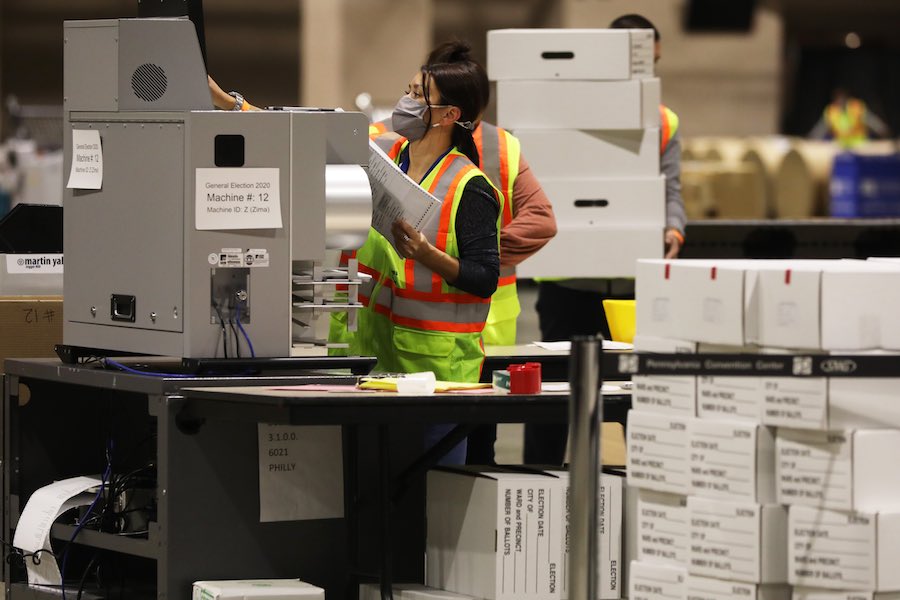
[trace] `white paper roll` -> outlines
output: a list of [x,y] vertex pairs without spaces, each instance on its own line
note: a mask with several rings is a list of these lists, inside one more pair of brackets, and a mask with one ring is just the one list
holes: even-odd
[[326,165],[326,249],[348,250],[357,249],[366,241],[371,223],[372,209],[372,191],[368,176],[364,168],[358,165]]

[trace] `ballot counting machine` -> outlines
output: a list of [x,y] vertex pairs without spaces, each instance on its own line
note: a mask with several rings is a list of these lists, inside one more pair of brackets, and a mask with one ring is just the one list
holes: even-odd
[[[101,354],[130,353],[192,358],[254,357],[289,357],[297,344],[314,343],[315,317],[333,310],[348,310],[354,326],[358,280],[354,260],[346,272],[323,268],[326,251],[358,248],[366,238],[371,220],[372,196],[366,169],[368,164],[367,120],[364,114],[320,109],[286,109],[240,112],[212,110],[207,75],[194,27],[186,18],[77,21],[65,23],[64,77],[65,147],[64,243],[66,255],[64,287],[64,361]],[[347,298],[335,302],[334,288],[347,285]]]

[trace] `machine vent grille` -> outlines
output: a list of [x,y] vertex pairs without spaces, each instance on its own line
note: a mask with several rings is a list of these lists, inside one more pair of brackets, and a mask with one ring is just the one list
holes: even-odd
[[157,101],[164,95],[167,89],[167,78],[164,70],[157,64],[146,63],[139,66],[134,72],[131,79],[132,88],[136,96],[140,99],[149,102]]

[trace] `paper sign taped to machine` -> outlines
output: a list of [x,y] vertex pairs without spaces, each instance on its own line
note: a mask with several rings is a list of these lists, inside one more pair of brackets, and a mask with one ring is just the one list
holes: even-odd
[[67,188],[77,189],[101,190],[103,177],[103,155],[99,130],[90,130],[72,129],[72,159]]
[[399,219],[404,219],[414,228],[420,231],[427,228],[440,216],[442,203],[411,179],[379,148],[375,142],[370,140],[370,152],[368,170],[373,196],[372,227],[381,234],[396,248],[396,244],[391,229],[392,224]]
[[222,230],[277,229],[282,227],[282,221],[279,182],[280,174],[278,168],[197,168],[196,172],[195,205],[196,230]]
[[343,486],[342,433],[340,426],[294,426],[258,424],[260,522],[343,518]]

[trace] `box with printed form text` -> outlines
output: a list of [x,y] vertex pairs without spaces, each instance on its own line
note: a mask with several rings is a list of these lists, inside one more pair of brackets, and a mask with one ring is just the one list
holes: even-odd
[[792,585],[832,589],[881,591],[888,592],[900,591],[900,512],[859,513],[855,512],[843,512],[799,506],[791,506],[789,512],[788,564],[789,568],[789,581]]
[[[632,380],[632,404],[635,410],[676,414],[686,417],[696,416],[697,376],[659,376],[633,375]],[[634,352],[673,354],[677,353],[692,354],[697,352],[697,344],[689,341],[643,335],[634,335]]]
[[636,514],[637,525],[636,540],[638,561],[654,564],[664,564],[677,567],[686,568],[689,562],[688,554],[690,537],[688,520],[687,497],[648,490],[639,490]]
[[753,423],[720,420],[694,419],[689,422],[689,441],[690,493],[699,496],[767,504],[775,501],[775,448],[774,433],[770,428]]
[[654,564],[638,561],[632,561],[629,566],[629,600],[687,600],[687,581],[688,575],[686,569],[666,565]]
[[752,583],[779,584],[787,582],[787,509],[781,505],[716,500],[691,496],[688,500],[690,528],[689,572],[694,575]]
[[818,431],[779,429],[776,438],[778,501],[784,504],[801,505],[848,511],[876,512],[882,510],[900,510],[900,469],[896,469],[896,459],[900,454],[900,430],[867,430],[822,432]]
[[638,488],[685,495],[690,491],[688,456],[689,450],[689,438],[688,427],[690,419],[679,415],[663,414],[642,411],[630,410],[628,418],[627,443],[627,469],[628,485]]
[[323,589],[298,580],[277,579],[267,580],[233,580],[211,581],[198,581],[193,583],[192,600],[307,600],[325,600],[325,593]]
[[555,600],[560,599],[565,499],[562,495],[558,478],[545,473],[514,471],[484,467],[459,467],[432,470],[428,473],[426,503],[427,535],[426,585],[490,600],[512,600],[522,598],[538,600]]
[[687,595],[689,600],[729,600],[735,598],[740,598],[748,600],[791,600],[791,586],[781,584],[767,585],[746,583],[689,575],[687,581]]
[[832,590],[826,589],[803,587],[796,587],[793,589],[792,600],[900,600],[900,592],[883,592],[861,591]]

